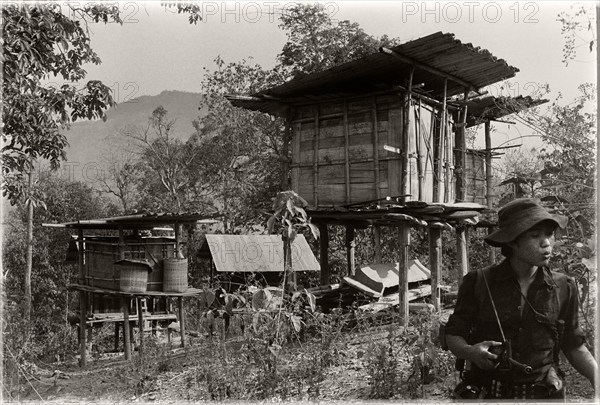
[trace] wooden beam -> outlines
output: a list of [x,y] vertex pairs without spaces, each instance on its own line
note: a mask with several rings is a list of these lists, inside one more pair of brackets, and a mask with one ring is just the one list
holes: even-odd
[[313,205],[318,208],[318,192],[319,170],[318,162],[319,148],[320,129],[319,108],[318,104],[314,106],[314,122],[315,128],[314,127],[313,157]]
[[328,227],[326,223],[322,223],[318,225],[320,235],[319,236],[319,259],[320,263],[321,271],[320,277],[321,285],[325,285],[330,283],[330,278],[328,258],[329,242],[329,238]]
[[456,76],[438,69],[424,64],[419,62],[415,59],[406,56],[392,50],[384,47],[380,47],[379,50],[381,52],[393,56],[397,59],[405,63],[412,65],[414,70],[414,68],[417,68],[420,70],[428,72],[443,78],[447,80],[450,80],[462,86],[467,88],[472,89],[477,92],[477,88],[472,84],[465,81]]
[[447,79],[444,80],[443,95],[443,101],[440,116],[440,122],[438,134],[437,151],[437,156],[434,156],[434,160],[436,164],[434,171],[435,174],[434,179],[438,180],[434,182],[434,191],[433,202],[442,202],[442,189],[444,184],[443,167],[443,158],[444,154],[443,152],[444,140],[447,135],[446,132],[446,124],[447,106],[446,102],[447,88]]
[[409,317],[408,286],[408,257],[410,238],[410,227],[405,225],[398,226],[399,234],[399,304],[400,326],[405,332],[408,325]]
[[355,232],[354,228],[350,226],[345,227],[346,232],[345,237],[345,241],[347,254],[348,276],[355,276],[355,248],[356,244],[355,239]]
[[439,289],[439,283],[441,279],[442,271],[442,230],[439,228],[432,228],[434,227],[428,229],[429,235],[429,254],[430,260],[431,280],[432,302],[437,311],[441,311],[441,305]]

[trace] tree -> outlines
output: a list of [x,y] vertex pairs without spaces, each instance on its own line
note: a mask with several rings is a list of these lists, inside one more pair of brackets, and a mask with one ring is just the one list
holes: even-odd
[[570,12],[562,12],[558,14],[558,21],[562,24],[561,33],[564,36],[565,42],[563,46],[563,62],[566,66],[577,57],[578,48],[585,46],[591,53],[596,45],[596,34],[594,30],[594,18],[597,18],[599,12],[597,6],[592,3],[592,5],[570,4]]
[[364,32],[358,23],[353,23],[347,20],[339,21],[336,25],[323,6],[316,4],[299,4],[288,9],[280,18],[281,22],[279,27],[285,31],[288,39],[278,57],[279,64],[289,76],[304,75],[325,70],[334,66],[374,53],[381,46],[392,46],[398,43],[398,39],[390,39],[385,35],[379,38],[374,37]]
[[[158,209],[165,209],[174,212],[181,212],[183,205],[183,196],[188,184],[188,179],[186,175],[186,170],[194,161],[199,156],[200,150],[196,148],[191,148],[178,139],[173,138],[171,133],[176,120],[168,119],[168,111],[162,106],[158,106],[152,113],[145,128],[136,127],[125,130],[125,135],[137,142],[139,149],[140,160],[143,167],[158,179],[160,187],[167,195],[168,201],[162,203]],[[152,185],[151,180],[148,184]]]
[[196,160],[191,175],[195,175],[197,180],[192,183],[210,191],[219,209],[225,216],[226,231],[231,231],[239,226],[262,223],[260,210],[268,210],[268,197],[280,190],[282,149],[282,142],[284,126],[282,120],[273,118],[266,114],[233,107],[225,96],[229,95],[250,94],[280,82],[278,70],[268,71],[263,69],[258,65],[251,65],[245,60],[235,63],[226,63],[219,57],[215,60],[217,70],[205,73],[203,83],[204,93],[200,107],[207,110],[207,114],[199,118],[194,124],[196,131],[189,142],[202,151],[202,159]]

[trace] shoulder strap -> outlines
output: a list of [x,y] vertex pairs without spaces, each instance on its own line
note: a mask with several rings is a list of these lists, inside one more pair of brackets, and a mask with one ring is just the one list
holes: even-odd
[[477,275],[474,289],[474,293],[480,308],[483,306],[484,301],[488,294],[483,277],[485,271],[485,276],[488,280],[492,266],[489,266],[483,269],[477,269]]

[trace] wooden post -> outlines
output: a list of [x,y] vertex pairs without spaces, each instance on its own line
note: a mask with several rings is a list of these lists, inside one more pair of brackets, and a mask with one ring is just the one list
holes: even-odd
[[286,114],[286,118],[282,150],[282,160],[281,164],[282,172],[282,176],[280,186],[281,190],[288,190],[290,187],[289,169],[290,169],[289,147],[291,136],[291,110],[292,109],[288,108]]
[[401,176],[401,203],[404,203],[406,199],[405,195],[410,194],[409,191],[408,170],[409,162],[409,140],[410,118],[411,114],[410,110],[411,106],[412,90],[412,83],[415,66],[413,65],[409,75],[407,89],[405,96],[403,116],[402,139],[401,165],[402,169]]
[[318,225],[320,234],[319,243],[319,258],[321,270],[321,285],[326,285],[330,283],[329,265],[328,260],[329,238],[328,228],[326,223],[321,223]]
[[[493,177],[492,166],[492,152],[491,135],[490,120],[485,120],[485,137],[486,159],[486,200],[488,209],[493,209],[493,200],[494,198],[492,181]],[[491,264],[495,263],[496,259],[496,248],[489,246],[489,263]],[[488,227],[488,234],[494,231],[493,227]]]
[[[86,314],[87,310],[86,306],[87,298],[85,291],[79,290],[80,318],[79,339],[80,347],[80,366],[84,368],[87,364],[86,353]],[[81,285],[85,285],[84,256],[84,242],[83,229],[78,229],[78,254],[79,276],[79,281]]]
[[345,226],[346,233],[345,238],[347,254],[348,276],[355,276],[355,231],[353,227],[349,225]]
[[131,340],[129,318],[129,308],[130,298],[122,296],[121,299],[121,304],[124,318],[123,325],[124,349],[125,357],[126,361],[131,359]]
[[444,140],[446,136],[446,121],[447,107],[446,103],[447,93],[447,79],[444,79],[444,85],[443,89],[442,108],[440,116],[439,136],[437,146],[437,159],[435,167],[435,173],[434,180],[436,177],[438,182],[434,181],[434,191],[433,202],[441,202],[442,194],[442,188],[444,183],[443,168],[443,157],[444,155],[443,150]]
[[79,329],[80,337],[80,367],[86,367],[87,363],[86,357],[87,345],[86,322],[86,308],[87,294],[83,291],[79,291],[80,309],[80,331]]
[[468,88],[464,88],[463,105],[459,112],[460,124],[457,129],[455,135],[455,160],[456,182],[456,201],[466,201],[466,174],[465,170],[466,150],[465,132],[467,111]]
[[314,148],[313,153],[313,203],[315,207],[318,207],[318,183],[319,179],[318,160],[319,152],[318,154],[319,146],[320,129],[319,126],[319,108],[317,104],[314,111],[315,117],[314,126],[315,124],[314,133],[314,140],[313,144]]
[[348,117],[348,103],[344,100],[343,109],[343,131],[345,140],[344,145],[345,167],[345,192],[346,190],[345,200],[346,204],[351,202],[350,178],[350,159],[349,140]]
[[431,227],[429,230],[429,251],[430,261],[431,279],[432,303],[438,312],[441,308],[439,284],[441,279],[442,269],[442,229],[435,227]]
[[185,329],[184,312],[183,301],[183,297],[179,296],[178,299],[179,319],[180,327],[181,343],[181,347],[185,347]]
[[114,351],[117,352],[119,348],[119,342],[120,326],[119,322],[114,322]]
[[464,225],[456,228],[457,244],[457,260],[458,262],[456,278],[457,276],[457,284],[459,288],[462,283],[462,277],[468,273],[468,267],[467,244],[467,229]]
[[375,180],[374,184],[375,190],[375,198],[381,198],[380,170],[379,153],[379,132],[377,110],[376,97],[372,97],[372,122],[373,144],[373,160]]
[[181,251],[181,231],[182,231],[180,223],[176,223],[174,224],[175,236],[175,244],[176,242],[175,257],[178,258],[183,258],[183,255]]
[[408,248],[410,241],[410,227],[407,225],[401,225],[399,228],[399,243],[400,247],[399,258],[399,304],[400,326],[404,331],[408,325],[409,317],[408,286]]
[[382,262],[381,247],[381,230],[379,225],[375,225],[371,228],[373,229],[374,247],[374,260],[377,264]]
[[141,297],[136,297],[137,308],[138,316],[139,340],[139,356],[143,358],[144,340],[144,324]]
[[422,154],[421,145],[421,129],[420,131],[421,123],[421,116],[422,110],[421,98],[418,99],[418,119],[415,120],[415,148],[417,161],[416,162],[418,178],[418,201],[424,201],[425,191],[425,174],[423,165],[424,157]]

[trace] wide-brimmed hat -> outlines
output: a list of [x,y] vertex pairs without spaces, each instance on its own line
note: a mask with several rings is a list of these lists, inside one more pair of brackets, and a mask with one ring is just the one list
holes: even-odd
[[568,221],[567,217],[556,214],[552,214],[543,207],[538,199],[534,198],[520,198],[507,203],[498,213],[498,219],[499,229],[485,237],[484,241],[493,246],[500,247],[514,240],[521,234],[543,221],[549,220],[554,222],[558,227],[565,228]]

